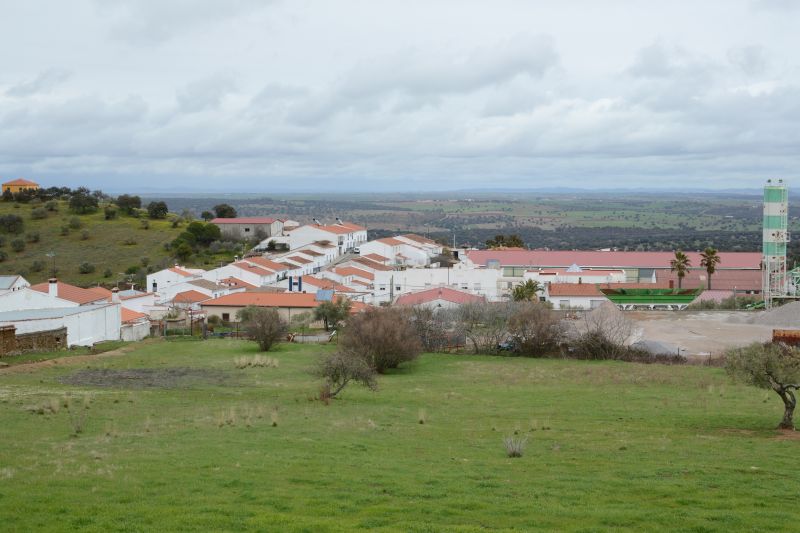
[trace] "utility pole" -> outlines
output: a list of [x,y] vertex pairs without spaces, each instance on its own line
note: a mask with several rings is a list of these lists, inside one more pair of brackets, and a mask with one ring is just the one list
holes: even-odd
[[394,276],[393,274],[390,278],[390,299],[389,301],[390,305],[393,301],[394,285]]
[[56,266],[55,259],[56,255],[55,252],[51,251],[46,254],[46,256],[52,260],[52,263],[51,278],[55,278],[56,276]]

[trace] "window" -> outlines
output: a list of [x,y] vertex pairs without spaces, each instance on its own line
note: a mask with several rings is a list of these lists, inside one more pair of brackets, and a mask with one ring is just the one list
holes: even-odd
[[397,291],[401,291],[401,286],[399,285],[397,285],[395,289]]
[[473,286],[474,290],[477,290],[475,291],[481,290],[481,283],[474,283]]
[[464,290],[468,290],[469,288],[468,284],[467,283],[463,283],[461,286],[461,289]]
[[229,322],[230,320],[230,314],[228,313],[222,313],[222,321],[225,322]]
[[562,309],[566,309],[570,307],[570,303],[569,300],[560,300],[559,303],[559,308]]
[[249,227],[245,227],[244,230],[245,233],[249,233],[250,232],[250,228]]

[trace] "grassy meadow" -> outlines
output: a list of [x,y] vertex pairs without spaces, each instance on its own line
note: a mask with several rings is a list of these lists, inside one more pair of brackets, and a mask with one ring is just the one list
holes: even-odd
[[[721,370],[713,368],[430,354],[401,371],[380,377],[378,393],[353,385],[328,406],[314,399],[320,384],[307,371],[328,346],[282,345],[268,355],[278,361],[277,367],[236,368],[236,358],[257,356],[255,345],[242,340],[152,341],[88,362],[58,364],[28,372],[0,373],[0,509],[4,531],[61,530],[103,531],[184,530],[340,531],[637,530],[725,531],[736,530],[794,530],[800,513],[795,496],[800,441],[774,431],[781,413],[780,402],[764,391],[732,384]],[[528,440],[523,458],[507,458],[502,438],[512,435]]]

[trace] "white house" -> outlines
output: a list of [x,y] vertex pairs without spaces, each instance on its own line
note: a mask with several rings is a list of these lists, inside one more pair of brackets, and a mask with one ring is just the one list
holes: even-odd
[[139,341],[150,335],[150,321],[147,314],[135,311],[122,307],[121,310],[121,319],[120,338],[124,341]]
[[430,257],[426,250],[421,247],[414,244],[391,237],[387,237],[367,242],[359,246],[359,253],[363,256],[373,254],[388,258],[391,264],[400,265],[419,266],[423,266],[429,263]]
[[554,309],[562,310],[575,309],[580,309],[585,310],[597,308],[608,300],[595,284],[591,283],[551,283],[545,286],[544,293],[545,300],[551,303]]
[[121,306],[117,303],[77,305],[70,307],[26,309],[0,312],[0,326],[14,326],[17,334],[21,334],[55,330],[63,328],[67,328],[67,346],[90,346],[98,342],[120,339],[121,331]]
[[28,287],[17,291],[6,293],[0,297],[0,312],[8,312],[26,310],[78,307],[80,304],[63,298],[59,298],[55,292],[41,292]]
[[506,295],[499,287],[499,283],[501,272],[495,269],[469,268],[462,264],[457,264],[452,268],[411,268],[403,270],[374,270],[373,294],[375,303],[389,302],[399,295],[437,287],[449,287],[485,297],[488,301],[499,301]]
[[10,292],[18,291],[27,287],[30,287],[30,283],[21,276],[19,275],[0,275],[0,296]]
[[236,218],[216,218],[210,221],[219,227],[223,237],[230,239],[239,240],[257,237],[260,240],[281,234],[284,226],[281,220],[269,217],[238,217]]
[[329,242],[335,246],[339,255],[352,251],[367,241],[367,232],[366,228],[347,222],[339,222],[329,225],[316,224],[301,226],[287,233],[289,249],[293,250],[317,242]]
[[437,287],[426,290],[403,294],[395,300],[395,305],[402,306],[406,306],[421,307],[435,309],[445,309],[454,308],[469,303],[486,301],[485,297],[458,290],[448,287]]
[[[523,281],[532,280],[537,281],[541,284],[550,283],[626,283],[626,273],[623,269],[613,270],[602,270],[582,269],[576,265],[573,265],[567,269],[559,268],[543,268],[528,270],[523,275]],[[652,282],[655,283],[655,275]]]
[[201,278],[206,274],[206,271],[199,269],[192,269],[175,265],[175,266],[147,275],[147,290],[151,292],[158,293],[162,290],[173,284]]

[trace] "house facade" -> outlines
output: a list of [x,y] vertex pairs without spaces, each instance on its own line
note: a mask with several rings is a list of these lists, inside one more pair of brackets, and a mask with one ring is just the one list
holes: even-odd
[[210,221],[219,227],[223,237],[234,240],[255,239],[261,240],[270,237],[280,235],[283,230],[283,223],[281,220],[269,217],[239,217],[235,218],[216,218]]
[[24,190],[37,190],[40,188],[39,184],[29,180],[21,179],[16,179],[11,181],[3,183],[2,186],[2,192],[8,191],[12,193],[18,193]]

